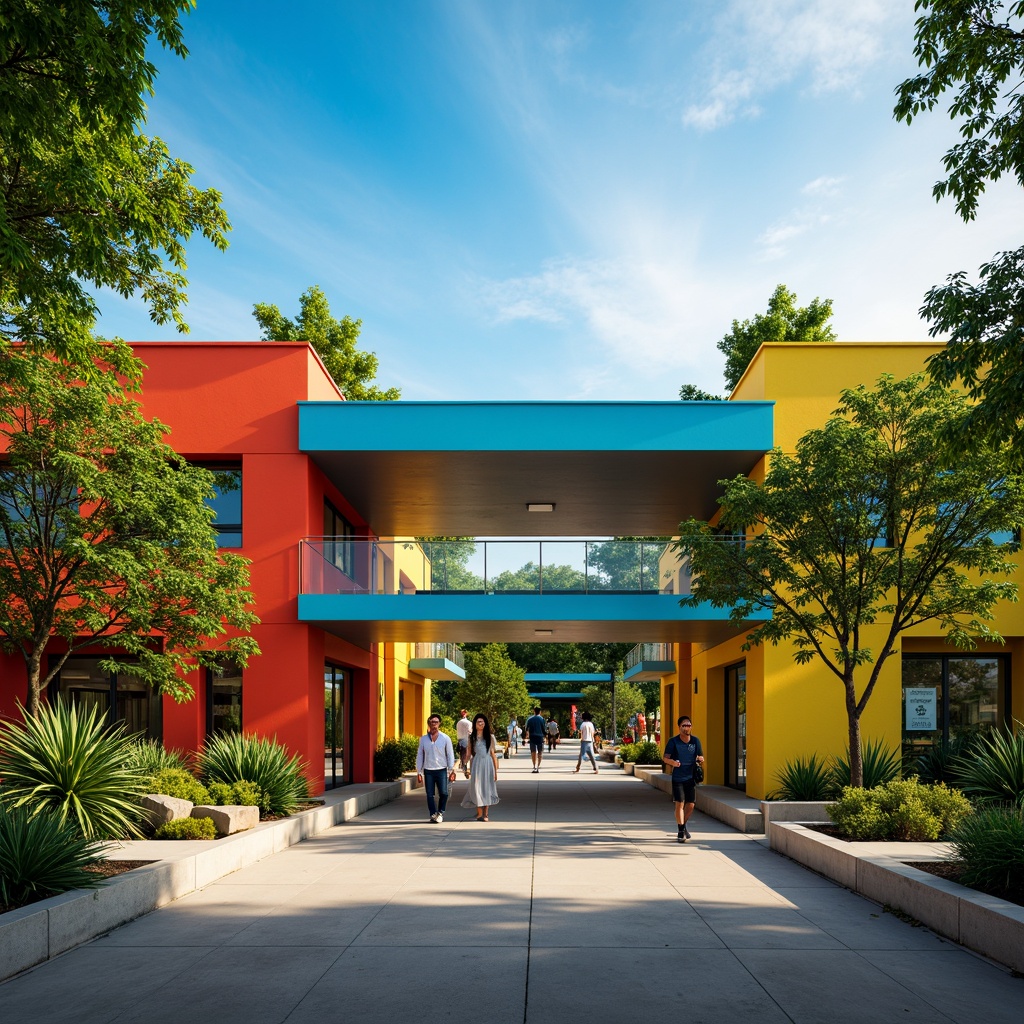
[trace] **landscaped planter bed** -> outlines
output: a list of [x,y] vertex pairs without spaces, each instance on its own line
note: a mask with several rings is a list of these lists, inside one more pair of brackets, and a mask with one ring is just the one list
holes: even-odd
[[322,806],[315,806],[289,817],[260,823],[255,828],[213,841],[139,841],[122,845],[111,853],[124,852],[126,861],[146,850],[173,849],[165,858],[120,874],[94,890],[74,890],[0,915],[0,981],[10,977],[207,885],[232,872],[256,862],[327,829],[392,800],[415,787],[415,780],[407,777],[394,782],[352,786],[329,793]]
[[774,822],[768,827],[771,848],[877,903],[894,908],[925,924],[932,930],[1013,969],[1024,973],[1024,907],[975,891],[912,866],[913,862],[947,860],[950,848],[944,843],[857,843],[837,838],[797,823]]

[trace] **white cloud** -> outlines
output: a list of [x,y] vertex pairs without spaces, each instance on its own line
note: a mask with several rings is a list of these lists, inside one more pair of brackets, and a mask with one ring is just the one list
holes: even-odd
[[805,184],[801,189],[801,194],[817,197],[834,197],[839,195],[841,191],[840,186],[845,181],[845,177],[837,177],[821,176]]
[[857,89],[866,71],[887,56],[889,48],[900,35],[895,29],[912,18],[908,5],[893,4],[891,0],[860,0],[856,3],[838,3],[833,0],[774,0],[770,4],[731,0],[717,16],[705,50],[707,67],[705,95],[682,111],[683,124],[705,132],[759,112],[758,98],[793,80],[806,80],[812,93]]

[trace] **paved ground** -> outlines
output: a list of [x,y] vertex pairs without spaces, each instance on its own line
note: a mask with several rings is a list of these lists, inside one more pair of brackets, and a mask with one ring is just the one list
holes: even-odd
[[527,754],[501,762],[501,801],[485,824],[457,806],[467,786],[461,781],[443,826],[428,824],[422,793],[410,795],[248,868],[0,986],[1,1024],[216,1021],[222,1023],[383,1021],[422,1024],[448,1019],[493,1024],[574,1024],[578,1021],[781,1022],[1015,1022],[1024,1021],[1024,981],[925,930],[902,922],[870,903],[769,851],[761,842],[698,815],[691,821],[692,843],[677,845],[666,796],[607,765],[600,775],[571,773],[574,755],[569,751],[547,758],[541,775],[530,775]]

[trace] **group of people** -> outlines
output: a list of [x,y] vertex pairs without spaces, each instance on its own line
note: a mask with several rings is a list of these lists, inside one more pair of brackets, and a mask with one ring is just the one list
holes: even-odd
[[[460,806],[475,809],[477,821],[489,821],[489,808],[499,803],[497,780],[499,768],[496,741],[486,716],[478,713],[471,722],[464,708],[456,727],[459,766],[470,783]],[[683,715],[677,720],[678,734],[667,741],[663,762],[672,769],[672,785],[678,843],[684,843],[692,837],[686,825],[695,807],[695,789],[698,778],[703,778],[704,757],[701,741],[692,734],[691,716]],[[450,738],[440,731],[441,718],[433,713],[428,719],[428,732],[420,739],[416,765],[418,781],[424,784],[430,823],[442,823],[449,795],[448,785],[456,780],[456,755]],[[538,706],[525,724],[525,733],[529,742],[534,774],[540,772],[546,738],[551,737]],[[578,773],[585,758],[590,760],[594,773],[599,773],[594,751],[595,728],[590,713],[583,712],[580,730],[580,754],[574,771]]]

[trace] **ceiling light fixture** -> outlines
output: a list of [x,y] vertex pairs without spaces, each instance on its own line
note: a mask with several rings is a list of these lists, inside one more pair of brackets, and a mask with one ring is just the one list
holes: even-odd
[[535,629],[534,631],[535,635],[553,635],[553,629]]
[[555,503],[527,503],[526,508],[528,512],[536,512],[549,513],[555,511]]

